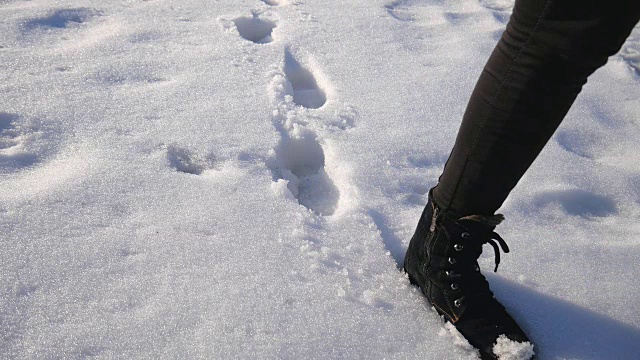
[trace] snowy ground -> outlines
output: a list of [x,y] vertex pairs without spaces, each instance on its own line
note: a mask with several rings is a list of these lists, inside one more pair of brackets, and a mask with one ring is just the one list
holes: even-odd
[[[42,1],[0,0],[0,359],[105,358],[321,358],[474,359],[476,354],[455,342],[436,315],[398,269],[430,187],[434,185],[449,152],[472,86],[508,19],[512,0],[306,0],[200,0]],[[640,32],[637,28],[622,50],[594,75],[560,129],[502,209],[507,219],[498,229],[512,249],[490,281],[496,293],[529,333],[541,359],[640,359],[640,153],[636,145],[640,132]],[[490,248],[481,264],[488,273],[493,264]]]

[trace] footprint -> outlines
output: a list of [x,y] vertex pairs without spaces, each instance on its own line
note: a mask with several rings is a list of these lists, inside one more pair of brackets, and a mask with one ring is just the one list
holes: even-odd
[[71,9],[62,9],[55,11],[50,15],[43,17],[37,18],[27,21],[24,25],[25,30],[30,31],[37,29],[62,29],[72,27],[76,27],[86,22],[100,13],[95,10],[87,8],[73,8]]
[[241,37],[258,44],[265,44],[273,41],[272,34],[273,29],[277,26],[274,21],[262,19],[254,15],[250,17],[240,17],[235,19],[234,23]]
[[42,160],[42,158],[51,155],[57,141],[52,129],[43,129],[39,121],[31,119],[26,119],[19,115],[15,114],[0,112],[0,174],[7,173],[34,165]]
[[295,58],[289,49],[285,49],[285,55],[284,72],[292,87],[293,93],[293,100],[296,104],[306,108],[316,109],[322,107],[326,102],[326,95],[324,90],[319,87],[315,78],[312,72],[302,66]]
[[216,168],[216,159],[212,154],[205,157],[198,156],[190,151],[190,150],[173,145],[169,145],[167,148],[167,158],[169,162],[169,165],[178,171],[189,174],[200,175],[204,173],[205,171]]
[[263,0],[261,1],[267,5],[272,6],[280,6],[285,5],[285,0]]
[[444,15],[445,19],[449,22],[455,25],[458,25],[473,18],[474,14],[473,13],[454,11],[450,11],[452,12],[445,12]]
[[618,210],[615,201],[605,196],[596,194],[580,189],[570,189],[572,190],[549,191],[538,194],[532,203],[538,208],[544,208],[549,204],[558,203],[567,214],[584,217],[604,217],[617,214]]
[[598,134],[584,131],[570,130],[564,130],[559,132],[555,137],[558,144],[564,149],[581,157],[591,159],[595,159],[603,137]]
[[406,0],[396,0],[384,6],[387,13],[393,18],[401,22],[436,28],[440,25],[446,24],[451,22],[455,22],[456,17],[455,13],[448,16],[442,9],[443,5],[442,1]]
[[443,167],[447,160],[449,155],[443,152],[438,153],[434,153],[426,155],[409,155],[406,159],[408,165],[412,167],[418,168],[422,168]]
[[407,6],[406,7],[407,0],[398,0],[390,3],[384,6],[384,7],[389,15],[397,20],[405,22],[410,22],[415,20],[414,16],[409,12]]
[[319,215],[332,215],[336,210],[340,195],[339,191],[325,171],[325,157],[324,152],[314,132],[300,126],[296,126],[291,133],[284,131],[281,139],[275,149],[275,158],[270,165],[274,179],[283,179],[287,181],[289,190],[299,203]]

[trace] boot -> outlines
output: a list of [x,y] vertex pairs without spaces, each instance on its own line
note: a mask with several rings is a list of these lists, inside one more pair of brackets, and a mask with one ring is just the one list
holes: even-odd
[[472,346],[479,350],[482,359],[498,359],[506,351],[515,358],[530,359],[533,355],[533,347],[524,332],[496,299],[490,289],[487,281],[481,272],[477,261],[482,251],[482,244],[490,244],[494,249],[495,255],[496,271],[501,258],[498,243],[504,252],[508,254],[509,250],[503,239],[492,230],[505,218],[501,215],[483,216],[477,215],[467,216],[459,218],[438,208],[434,202],[430,191],[429,200],[405,255],[404,268],[412,284],[418,286],[439,314],[456,327]]

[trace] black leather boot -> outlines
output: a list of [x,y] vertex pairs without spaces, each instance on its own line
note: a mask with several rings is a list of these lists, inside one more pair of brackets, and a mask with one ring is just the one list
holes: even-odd
[[505,218],[501,215],[483,216],[473,215],[459,218],[438,208],[433,201],[430,192],[429,199],[405,256],[404,268],[412,284],[417,285],[439,314],[456,327],[459,332],[480,352],[482,359],[496,359],[505,351],[517,358],[526,359],[533,357],[533,347],[524,332],[496,299],[490,289],[487,281],[481,273],[477,260],[481,253],[483,244],[489,244],[494,248],[496,259],[496,272],[500,259],[499,245],[506,254],[509,250],[503,239],[492,230]]

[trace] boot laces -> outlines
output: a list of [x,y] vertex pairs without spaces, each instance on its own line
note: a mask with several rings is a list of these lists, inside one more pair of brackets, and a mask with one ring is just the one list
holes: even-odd
[[[496,232],[492,232],[491,236],[480,244],[489,244],[493,247],[494,251],[494,256],[495,265],[494,272],[497,272],[498,266],[500,262],[500,250],[498,244],[504,253],[509,253],[509,249],[506,243]],[[496,240],[498,243],[497,245]]]
[[[472,242],[472,246],[474,250],[471,255],[475,257],[474,261],[478,259],[482,251],[482,245],[487,244],[491,245],[494,251],[495,267],[493,272],[497,272],[498,266],[500,262],[500,248],[505,253],[509,253],[509,249],[508,246],[502,237],[494,231],[490,231],[492,232],[486,236],[482,236],[481,239]],[[460,220],[466,220],[476,222],[492,229],[504,220],[504,216],[500,214],[489,216],[473,215],[461,218]],[[471,236],[469,232],[464,232],[461,237],[465,239]]]
[[[489,285],[484,276],[480,273],[477,261],[481,254],[483,244],[489,244],[493,248],[495,265],[494,272],[497,272],[498,266],[500,262],[500,249],[505,253],[509,253],[509,247],[501,236],[494,231],[488,233],[483,230],[462,233],[462,245],[461,250],[455,249],[460,252],[461,262],[466,265],[459,273],[451,272],[446,272],[449,277],[456,278],[465,277],[467,281],[464,281],[471,286],[465,290],[466,295],[455,300],[455,306],[459,306],[466,298],[473,297],[473,298],[487,296],[493,297],[493,293],[489,290]],[[468,220],[477,221],[491,229],[501,222],[505,218],[501,215],[495,215],[491,217],[481,217],[473,216],[460,219],[461,220]]]

